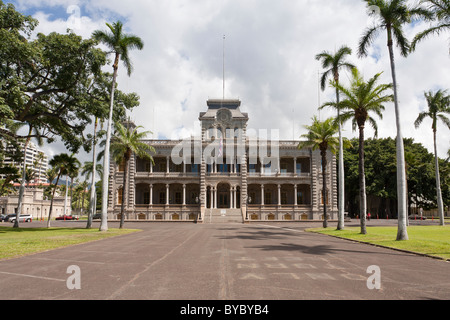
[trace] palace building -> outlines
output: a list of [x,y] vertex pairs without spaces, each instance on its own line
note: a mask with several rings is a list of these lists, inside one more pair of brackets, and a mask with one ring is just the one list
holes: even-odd
[[207,100],[207,111],[200,113],[201,134],[195,138],[180,140],[144,140],[156,149],[156,153],[152,155],[155,163],[133,156],[130,161],[126,196],[122,199],[123,177],[124,165],[118,165],[111,161],[110,170],[108,214],[109,219],[120,219],[121,202],[125,202],[125,218],[129,220],[163,220],[194,221],[198,223],[262,221],[311,220],[323,220],[323,202],[327,201],[328,218],[337,218],[337,184],[336,159],[332,153],[328,153],[326,200],[322,195],[322,176],[320,151],[297,148],[299,141],[278,140],[277,134],[272,131],[262,136],[247,128],[248,114],[240,111],[241,101],[232,99]]

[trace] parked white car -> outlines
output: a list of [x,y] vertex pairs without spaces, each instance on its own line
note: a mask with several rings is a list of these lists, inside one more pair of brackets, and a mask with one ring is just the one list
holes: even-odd
[[[19,222],[31,222],[32,220],[32,216],[30,215],[20,215],[19,218]],[[13,223],[14,221],[15,223],[16,217],[17,216],[14,216],[9,218],[9,221]]]

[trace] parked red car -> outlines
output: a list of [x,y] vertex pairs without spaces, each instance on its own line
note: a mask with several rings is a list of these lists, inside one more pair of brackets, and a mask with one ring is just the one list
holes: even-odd
[[80,217],[76,216],[62,215],[64,216],[60,216],[55,219],[56,220],[78,220],[79,218]]

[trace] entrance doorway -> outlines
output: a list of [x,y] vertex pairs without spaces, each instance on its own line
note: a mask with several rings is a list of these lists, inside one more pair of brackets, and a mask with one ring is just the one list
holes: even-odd
[[220,183],[217,188],[217,198],[218,202],[217,204],[217,208],[230,208],[230,185],[226,183]]

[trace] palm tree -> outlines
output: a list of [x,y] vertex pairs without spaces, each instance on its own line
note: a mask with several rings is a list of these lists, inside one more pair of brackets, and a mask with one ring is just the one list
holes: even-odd
[[93,38],[109,47],[115,55],[113,67],[114,72],[113,77],[111,92],[110,106],[107,130],[105,153],[103,167],[104,172],[103,176],[102,203],[102,216],[101,220],[100,231],[108,231],[107,222],[108,185],[109,177],[109,152],[111,135],[112,117],[113,113],[114,95],[119,63],[120,59],[126,67],[128,76],[130,76],[132,71],[132,64],[130,60],[129,53],[129,49],[143,49],[143,42],[139,37],[132,35],[127,35],[122,32],[123,24],[119,21],[116,22],[112,24],[106,23],[107,26],[110,30],[110,32],[106,32],[99,30],[94,31]]
[[437,20],[437,24],[436,24],[425,30],[416,35],[413,40],[411,44],[411,49],[415,50],[417,43],[423,40],[431,35],[438,35],[443,32],[450,30],[450,0],[421,0],[420,3],[427,5],[427,9],[428,13],[427,20],[431,20],[430,18],[432,17]]
[[332,83],[335,88],[342,92],[345,98],[338,106],[336,103],[325,103],[321,108],[332,106],[336,108],[342,112],[338,121],[343,123],[352,118],[353,130],[358,126],[359,134],[359,186],[360,208],[360,216],[361,234],[366,234],[366,194],[365,181],[364,158],[364,128],[367,120],[375,131],[375,136],[377,136],[378,130],[376,121],[368,113],[375,113],[381,120],[384,109],[383,103],[393,101],[393,95],[385,95],[385,91],[392,88],[392,84],[382,84],[378,85],[377,82],[382,73],[379,73],[366,82],[365,81],[358,70],[355,67],[352,71],[352,76],[351,83],[349,88],[344,87],[340,84]]
[[[336,84],[339,84],[339,72],[341,68],[350,70],[356,67],[354,65],[345,61],[345,57],[352,54],[352,52],[350,48],[346,46],[342,46],[334,55],[326,51],[316,55],[316,60],[320,60],[322,63],[322,68],[327,70],[322,74],[321,81],[321,87],[322,91],[325,90],[326,82],[328,77],[332,76]],[[343,147],[341,127],[341,123],[339,123],[339,151],[338,170],[339,180],[338,191],[339,195],[338,208],[338,222],[337,229],[341,231],[344,227],[344,196],[345,192],[344,187],[344,170]],[[336,104],[339,105],[339,100],[340,100],[338,87],[336,89]],[[339,119],[339,109],[337,109],[337,116]]]
[[147,158],[153,162],[153,159],[149,152],[155,153],[155,149],[147,144],[141,141],[144,138],[151,132],[149,131],[137,133],[137,130],[143,127],[139,126],[132,128],[125,128],[122,124],[118,123],[116,126],[116,131],[111,141],[111,153],[116,163],[125,163],[123,178],[121,213],[121,219],[119,228],[123,228],[125,212],[124,213],[125,203],[125,199],[126,192],[129,161],[132,155],[134,154],[141,158]]
[[432,124],[434,147],[435,163],[436,181],[437,201],[438,211],[440,219],[440,225],[444,226],[444,212],[442,195],[440,183],[439,165],[438,161],[436,137],[437,129],[437,122],[439,118],[450,130],[450,120],[444,114],[450,114],[450,95],[447,94],[447,91],[439,90],[434,93],[430,91],[424,94],[428,105],[428,110],[421,112],[415,121],[414,126],[415,124],[416,130],[420,125],[424,119],[428,117],[432,119]]
[[101,164],[96,164],[94,169],[94,163],[96,163],[95,148],[96,145],[94,141],[93,146],[93,161],[85,162],[81,172],[81,175],[85,176],[87,181],[92,175],[91,184],[88,215],[87,223],[86,227],[87,229],[91,228],[92,224],[92,217],[95,210],[94,206],[95,200],[95,173],[98,173],[102,180],[103,168]]
[[335,136],[338,132],[339,126],[337,122],[334,118],[329,118],[322,122],[315,115],[312,119],[314,123],[310,126],[304,126],[309,132],[300,136],[305,139],[298,144],[298,149],[308,148],[312,148],[312,150],[320,150],[322,161],[322,178],[323,184],[322,188],[323,210],[323,227],[327,228],[328,224],[327,219],[327,202],[329,197],[327,197],[326,175],[327,163],[327,152],[329,149],[332,153],[336,154],[339,145],[339,141]]
[[[64,208],[64,214],[66,214],[66,210],[67,194],[68,189],[67,186],[68,180],[70,177],[70,193],[71,203],[73,200],[73,179],[77,177],[79,173],[79,171],[81,164],[78,160],[78,159],[75,158],[74,162],[73,160],[74,166],[71,166],[70,169],[67,174],[66,181],[66,190]],[[71,157],[72,159],[74,156],[74,154],[72,154]]]
[[96,164],[94,169],[93,167],[93,162],[91,161],[86,161],[82,167],[81,170],[80,175],[85,176],[86,180],[89,180],[92,176],[93,173],[97,173],[101,178],[103,173],[103,168],[101,164]]
[[51,223],[50,224],[52,214],[53,202],[56,190],[58,186],[59,178],[60,180],[61,175],[68,175],[73,169],[75,167],[78,160],[76,158],[65,153],[61,153],[63,154],[56,155],[51,159],[49,163],[58,173],[54,189],[53,189],[51,201],[47,224],[48,229]]
[[369,9],[370,8],[376,7],[380,10],[369,10],[369,15],[376,15],[376,24],[368,28],[364,33],[359,43],[358,52],[359,57],[363,57],[368,55],[368,48],[373,42],[379,31],[383,29],[387,31],[387,44],[389,53],[392,79],[393,83],[395,116],[397,133],[396,141],[397,169],[397,186],[398,208],[398,225],[397,240],[407,240],[408,236],[406,227],[407,211],[406,181],[405,170],[404,147],[400,121],[401,117],[399,108],[397,86],[393,45],[395,39],[397,47],[399,47],[402,56],[406,57],[410,51],[410,45],[403,31],[403,25],[411,22],[411,19],[416,16],[420,17],[426,15],[425,9],[417,8],[410,8],[406,5],[407,0],[365,0]]

